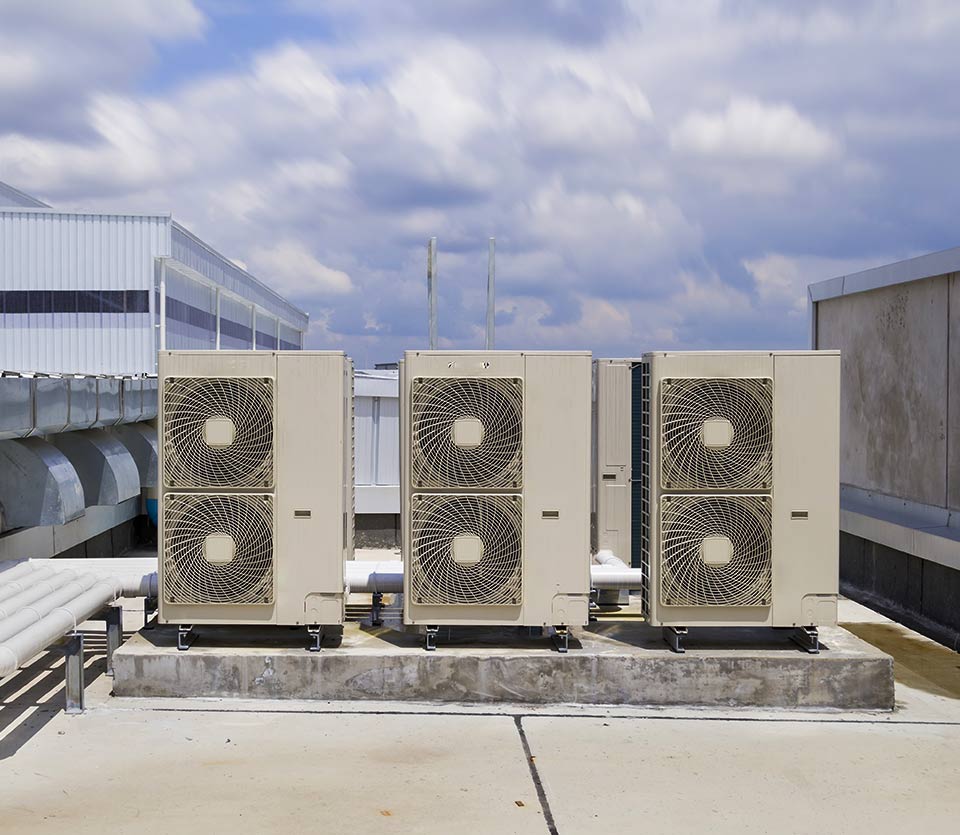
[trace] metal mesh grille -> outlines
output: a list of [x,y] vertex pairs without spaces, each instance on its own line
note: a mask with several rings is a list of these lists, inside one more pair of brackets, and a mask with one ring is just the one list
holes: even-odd
[[[660,396],[660,429],[661,487],[667,490],[764,490],[770,488],[772,476],[772,380],[765,378],[677,378],[662,380]],[[729,441],[723,445],[712,447],[704,441],[705,424],[720,422],[729,429]]]
[[[660,522],[659,601],[664,606],[746,606],[769,605],[771,600],[771,518],[770,499],[765,496],[710,496],[687,495],[660,497]],[[729,543],[729,561],[722,564],[711,564],[703,558],[703,543],[708,538],[721,538]]]
[[[273,534],[273,498],[268,495],[246,494],[213,495],[205,494],[167,494],[163,501],[162,595],[165,602],[171,604],[272,604],[274,599]],[[207,554],[207,544],[210,537],[229,541],[234,556],[227,562],[211,562]]]
[[[415,378],[412,387],[412,428],[411,475],[413,488],[442,489],[519,489],[522,485],[523,390],[520,378]],[[465,419],[478,421],[483,430],[478,444],[469,446],[458,445],[455,438],[455,423]]]
[[[270,489],[273,485],[273,448],[274,444],[273,411],[273,380],[266,378],[173,378],[163,380],[163,462],[164,484],[167,489],[243,488]],[[222,445],[209,445],[206,433],[211,421],[229,422],[232,427],[230,442]]]
[[[431,605],[513,605],[522,602],[522,502],[518,495],[454,495],[420,494],[412,497],[411,594],[415,603]],[[465,565],[454,559],[454,539],[465,536],[476,537],[482,544],[482,553],[476,562]]]
[[632,560],[633,567],[642,568],[642,611],[648,618],[650,610],[650,504],[652,487],[650,477],[650,366],[648,362],[642,362],[633,368],[633,422],[634,442],[632,448],[634,474],[640,472],[640,478],[634,476],[632,485],[633,511],[632,521],[634,532],[632,547],[639,551],[637,560]]

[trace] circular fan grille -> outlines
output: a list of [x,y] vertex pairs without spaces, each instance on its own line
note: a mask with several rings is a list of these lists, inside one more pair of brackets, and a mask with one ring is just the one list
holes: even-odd
[[[441,605],[512,605],[521,603],[522,585],[522,523],[520,497],[486,495],[470,496],[418,495],[413,497],[412,530],[411,592],[414,603]],[[456,540],[478,541],[483,544],[476,553],[477,561],[461,562],[456,559]]]
[[[729,378],[725,379],[681,378],[663,381],[661,388],[661,486],[669,490],[718,490],[769,489],[772,477],[772,381],[765,378]],[[708,435],[711,426],[719,426],[719,441],[711,445]]]
[[[771,597],[771,519],[769,498],[760,496],[666,496],[661,499],[660,603],[669,606],[746,606],[769,605]],[[705,555],[705,543],[721,543],[724,560],[712,563]]]
[[[273,600],[273,510],[271,497],[259,495],[226,495],[174,494],[165,496],[163,511],[163,553],[162,590],[164,601],[171,604],[271,604]],[[207,549],[210,538],[230,542],[231,559],[223,562],[210,561]]]
[[[413,381],[411,467],[414,486],[430,488],[477,488],[514,489],[521,487],[522,471],[523,393],[521,380],[516,378],[419,378]],[[468,421],[477,427],[471,443],[458,443],[457,433],[458,425]]]
[[[273,481],[273,381],[267,378],[169,378],[164,380],[163,465],[165,486],[169,488],[270,488]],[[213,425],[230,426],[225,437],[215,444],[208,428]]]

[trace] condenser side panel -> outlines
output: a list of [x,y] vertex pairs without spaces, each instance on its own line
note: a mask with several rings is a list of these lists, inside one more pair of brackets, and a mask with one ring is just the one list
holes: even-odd
[[587,601],[590,583],[589,557],[591,366],[589,355],[549,355],[529,354],[525,356],[524,485],[524,600],[523,623],[528,624],[578,625],[587,622]]
[[631,498],[630,494],[631,472],[631,370],[629,362],[599,361],[596,367],[596,443],[594,483],[596,494],[596,548],[610,550],[626,562],[631,562]]
[[338,624],[343,617],[343,553],[346,508],[344,503],[343,466],[346,438],[344,414],[345,358],[341,355],[320,355],[297,352],[285,352],[277,355],[277,444],[276,554],[277,622],[283,624]]
[[774,555],[773,623],[778,626],[803,625],[830,625],[836,623],[836,596],[838,592],[840,356],[834,353],[801,355],[779,355],[775,358],[773,547]]

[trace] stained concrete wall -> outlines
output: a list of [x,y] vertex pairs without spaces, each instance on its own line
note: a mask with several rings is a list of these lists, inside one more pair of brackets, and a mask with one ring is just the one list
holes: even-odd
[[950,357],[960,349],[960,273],[934,277],[821,301],[816,306],[816,330],[817,348],[842,350],[841,482],[930,505],[960,509],[960,356]]

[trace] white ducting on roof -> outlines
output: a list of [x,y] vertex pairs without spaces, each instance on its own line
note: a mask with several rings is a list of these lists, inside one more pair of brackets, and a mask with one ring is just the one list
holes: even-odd
[[85,506],[84,493],[80,478],[74,466],[63,452],[40,438],[0,441],[0,530],[40,526],[62,525],[83,515]]
[[86,430],[78,432],[64,433],[51,437],[51,441],[70,461],[78,475],[84,491],[86,507],[105,505],[114,506],[128,499],[138,496],[140,492],[140,475],[136,462],[125,446],[109,433],[97,430]]

